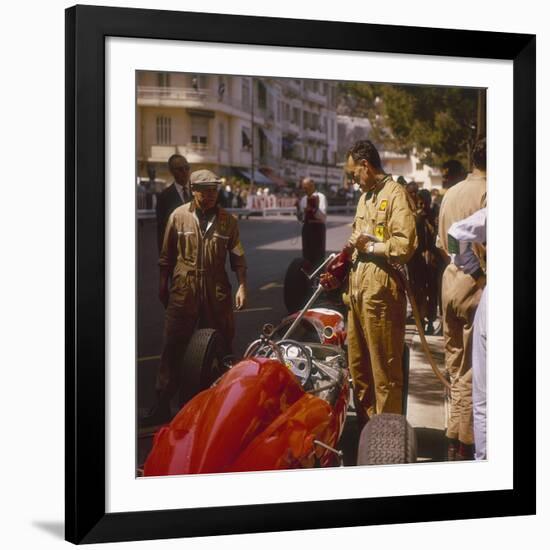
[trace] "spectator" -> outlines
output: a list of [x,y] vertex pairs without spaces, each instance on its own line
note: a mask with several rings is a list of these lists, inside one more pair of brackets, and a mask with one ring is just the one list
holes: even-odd
[[161,250],[164,237],[165,228],[170,215],[177,207],[190,201],[192,199],[188,181],[190,170],[189,164],[185,157],[179,154],[173,154],[168,161],[168,168],[174,179],[171,185],[170,185],[158,195],[156,209],[158,250]]
[[458,160],[452,159],[445,162],[442,166],[442,185],[443,189],[449,189],[457,183],[463,180],[466,176],[466,172],[462,164]]
[[427,243],[425,237],[424,223],[425,219],[419,211],[418,196],[418,186],[414,181],[406,184],[405,188],[410,201],[410,205],[415,217],[415,224],[418,241],[418,245],[407,264],[411,287],[421,320],[424,322],[427,316],[427,269],[425,257],[425,253],[427,249]]
[[[449,460],[463,459],[468,460],[473,459],[474,440],[473,435],[471,354],[473,318],[486,280],[481,269],[466,273],[453,263],[449,263],[444,272],[442,282],[443,324],[445,344],[445,358],[446,368],[451,384],[451,401],[447,432]],[[442,201],[439,220],[439,245],[450,258],[452,252],[449,245],[448,233],[453,223],[464,219],[486,206],[486,140],[482,139],[476,143],[473,153],[474,169],[463,181],[448,189]]]
[[326,211],[327,205],[325,195],[316,191],[315,183],[312,178],[307,177],[302,180],[302,188],[306,194],[299,200],[298,211],[298,215],[303,224],[302,231],[302,250],[303,258],[310,262],[312,267],[315,267],[324,261],[326,253]]
[[436,224],[431,206],[431,195],[429,191],[425,189],[421,189],[418,193],[417,228],[417,232],[419,244],[419,250],[422,246],[425,265],[426,285],[425,289],[426,305],[426,322],[425,333],[429,335],[434,334],[434,323],[437,318],[437,310],[439,293],[438,262],[440,256],[435,246],[437,233]]
[[[485,286],[475,314],[473,326],[472,351],[472,366],[471,370],[472,386],[473,424],[476,460],[486,460],[486,351],[486,296],[487,290]],[[485,254],[487,209],[483,208],[462,221],[454,223],[449,230],[449,245],[453,239],[454,247],[453,263],[467,274],[475,273],[481,268],[485,273]]]

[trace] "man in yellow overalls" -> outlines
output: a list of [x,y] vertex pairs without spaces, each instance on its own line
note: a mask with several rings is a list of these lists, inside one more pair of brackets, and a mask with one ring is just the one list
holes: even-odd
[[191,174],[190,185],[194,200],[177,208],[168,220],[159,261],[160,271],[159,298],[166,308],[163,347],[156,383],[157,404],[141,425],[154,425],[170,419],[170,399],[176,391],[179,383],[177,366],[196,327],[205,327],[217,329],[224,338],[226,351],[230,353],[234,332],[233,306],[230,283],[225,268],[226,258],[229,253],[231,269],[236,273],[239,285],[235,297],[236,309],[244,308],[246,300],[246,262],[236,219],[223,209],[216,205],[220,181],[215,174],[207,170],[199,170]]
[[414,213],[405,189],[383,171],[378,151],[370,141],[363,140],[356,143],[348,153],[345,171],[360,186],[363,193],[358,203],[350,245],[354,247],[352,268],[349,277],[348,350],[350,372],[353,378],[358,420],[361,425],[372,415],[387,412],[400,414],[402,410],[402,395],[403,379],[402,360],[404,345],[406,313],[406,294],[390,264],[404,264],[411,258],[417,245]]

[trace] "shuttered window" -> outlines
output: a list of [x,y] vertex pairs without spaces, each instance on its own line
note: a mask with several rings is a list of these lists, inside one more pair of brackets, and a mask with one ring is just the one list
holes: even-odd
[[195,144],[199,144],[206,145],[208,142],[208,128],[209,118],[202,116],[191,116],[191,142]]
[[156,117],[156,138],[157,144],[162,145],[167,145],[171,144],[172,140],[171,133],[171,118],[163,115],[161,115]]

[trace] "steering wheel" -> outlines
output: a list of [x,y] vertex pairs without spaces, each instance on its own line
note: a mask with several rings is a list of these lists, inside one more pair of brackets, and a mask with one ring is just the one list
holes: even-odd
[[246,350],[244,354],[244,358],[247,358],[255,356],[264,357],[274,357],[281,363],[285,364],[284,356],[282,349],[278,345],[278,344],[270,340],[259,339],[252,342]]
[[313,366],[311,356],[306,347],[298,341],[288,339],[277,342],[277,346],[283,350],[284,362],[289,368],[292,373],[298,378],[303,387],[305,385],[309,378]]
[[297,341],[288,339],[276,342],[259,339],[250,344],[244,354],[244,358],[256,356],[270,358],[275,358],[281,363],[287,366],[292,373],[298,378],[302,386],[305,386],[309,378],[313,366],[311,357],[304,345]]

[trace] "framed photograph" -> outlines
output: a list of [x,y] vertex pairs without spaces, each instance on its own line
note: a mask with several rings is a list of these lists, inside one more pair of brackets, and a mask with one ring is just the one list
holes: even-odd
[[[78,6],[66,10],[66,539],[74,544],[535,514],[535,244],[528,236],[535,232],[535,36],[529,35],[148,10]],[[452,341],[452,322],[440,290],[449,268],[447,257],[486,305],[486,350],[480,355],[486,374],[482,443],[479,434],[479,382],[474,381],[474,405],[460,393],[473,360],[460,358],[470,353],[475,307],[460,322],[462,349]],[[464,214],[451,220],[449,203],[463,183],[484,181],[474,209],[463,195],[454,200]],[[462,237],[460,221],[483,215],[483,236]]]

